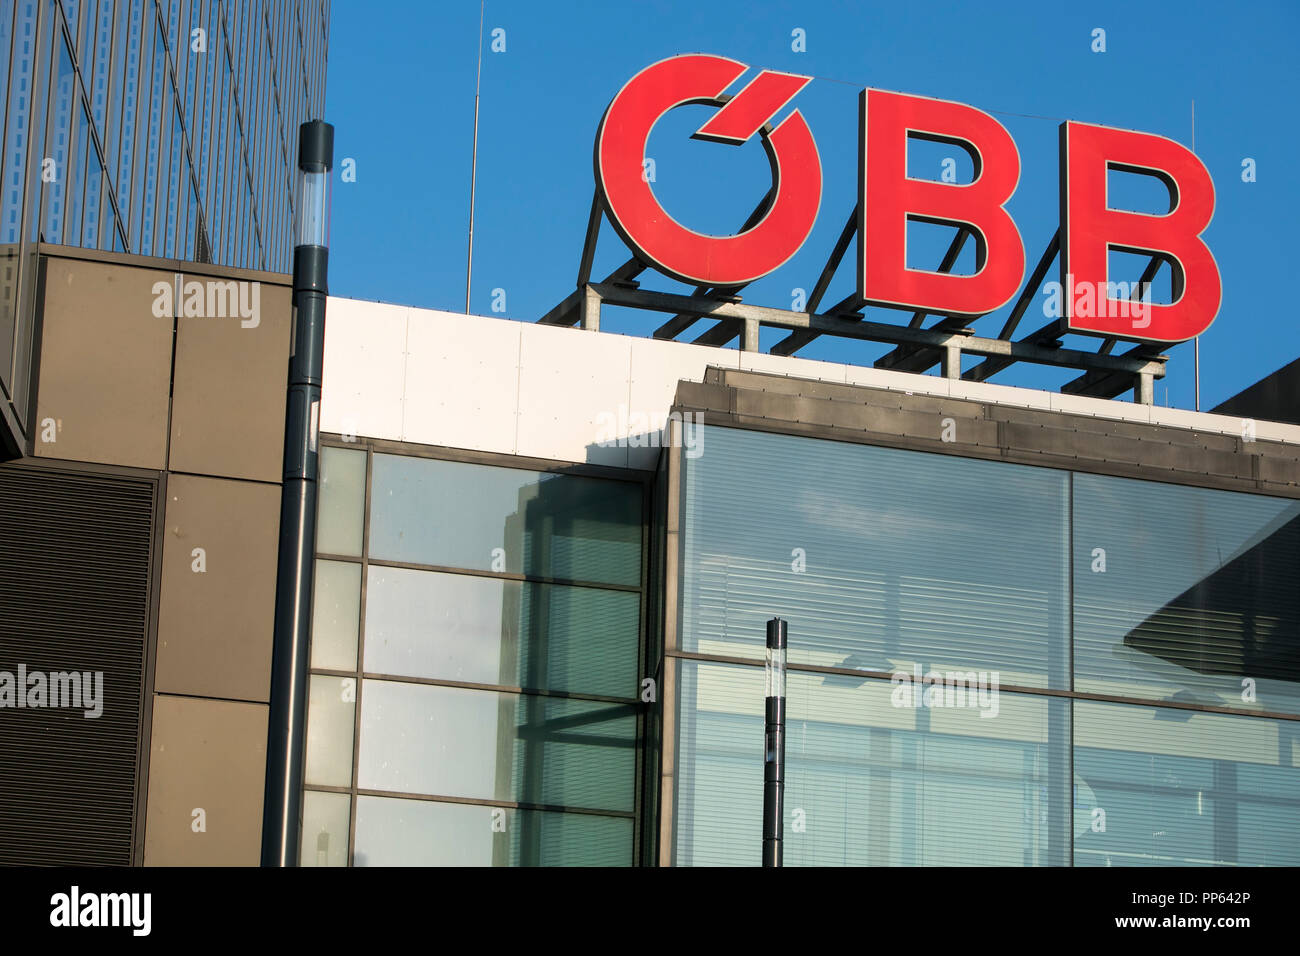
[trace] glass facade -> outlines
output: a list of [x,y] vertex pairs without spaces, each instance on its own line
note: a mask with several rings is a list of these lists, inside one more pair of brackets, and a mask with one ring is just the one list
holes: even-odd
[[0,246],[14,246],[22,239],[285,272],[290,269],[293,187],[299,123],[323,114],[329,0],[279,3],[262,0],[0,0],[0,49],[9,55],[7,76],[0,78],[0,110],[4,110],[3,179],[0,188]]
[[785,864],[1296,865],[1300,858],[1300,564],[1300,501],[714,426],[692,425],[702,456],[682,456],[680,583],[676,695],[671,861],[688,864],[758,864],[761,845],[764,623],[775,615],[789,621]]
[[645,612],[645,482],[401,455],[356,445],[323,448],[301,861],[305,865],[630,865],[638,860],[646,714],[639,700]]

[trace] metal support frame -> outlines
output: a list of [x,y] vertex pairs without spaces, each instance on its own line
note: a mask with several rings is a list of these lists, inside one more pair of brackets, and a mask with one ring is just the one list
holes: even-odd
[[[808,313],[815,313],[852,240],[857,235],[858,206],[855,205],[849,215],[848,219],[839,236],[810,296],[806,303]],[[791,355],[816,337],[818,333],[795,332],[776,344],[771,350],[774,355]],[[856,296],[839,304],[834,311],[856,311]]]
[[719,319],[750,320],[760,327],[809,331],[854,339],[933,348],[977,355],[1006,357],[1014,360],[1063,367],[1094,369],[1134,376],[1146,372],[1157,378],[1164,376],[1164,357],[1140,358],[1129,355],[1112,355],[976,336],[968,329],[946,332],[857,319],[835,314],[810,314],[741,303],[645,290],[604,283],[593,283],[588,288],[602,304],[653,311],[690,313],[700,317]]
[[[1096,351],[1063,347],[1062,338],[1070,332],[1063,320],[1056,319],[1017,340],[1012,339],[1060,252],[1060,230],[1052,236],[996,338],[977,336],[969,325],[971,316],[943,315],[930,328],[923,327],[929,312],[915,311],[906,325],[869,321],[862,313],[864,302],[854,293],[822,312],[817,311],[857,232],[857,206],[852,210],[801,312],[744,304],[738,293],[744,286],[722,287],[699,286],[689,295],[640,289],[637,277],[649,267],[634,256],[597,283],[591,281],[595,250],[606,209],[598,192],[593,198],[575,290],[540,319],[539,323],[599,330],[602,304],[672,314],[652,335],[670,341],[701,319],[714,319],[713,325],[694,339],[693,344],[724,346],[739,336],[742,351],[759,351],[759,332],[764,327],[789,330],[789,334],[770,349],[772,354],[788,356],[823,335],[885,343],[896,346],[873,364],[878,368],[924,374],[938,364],[942,377],[980,383],[1018,362],[1079,369],[1084,373],[1061,388],[1066,393],[1111,398],[1133,388],[1135,401],[1151,405],[1154,400],[1154,381],[1164,376],[1167,359],[1158,344],[1141,343],[1121,354],[1112,354],[1118,339],[1105,337]],[[973,232],[959,227],[936,271],[950,273]],[[773,197],[769,192],[745,221],[742,232],[761,219]],[[1162,260],[1153,256],[1139,283],[1150,284]],[[982,356],[983,360],[963,373],[962,355]]]

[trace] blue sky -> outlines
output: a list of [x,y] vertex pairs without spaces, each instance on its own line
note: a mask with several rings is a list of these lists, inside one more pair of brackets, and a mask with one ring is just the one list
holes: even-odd
[[[611,97],[632,75],[653,61],[684,52],[706,52],[817,78],[795,99],[818,141],[824,180],[820,216],[803,249],[783,268],[745,289],[745,301],[789,309],[794,287],[811,288],[857,196],[857,93],[870,86],[960,101],[991,112],[1015,137],[1023,161],[1020,185],[1008,207],[1021,232],[1029,270],[1057,227],[1057,126],[1065,118],[1157,133],[1191,145],[1195,102],[1195,148],[1216,182],[1217,208],[1205,238],[1223,274],[1223,304],[1216,322],[1202,337],[1202,407],[1207,409],[1300,355],[1300,330],[1293,310],[1272,297],[1278,278],[1294,274],[1288,242],[1300,204],[1300,142],[1294,99],[1300,77],[1300,4],[1191,2],[863,2],[744,0],[633,2],[487,0],[484,26],[472,312],[491,315],[504,290],[505,317],[533,322],[573,289],[593,190],[592,151],[596,128]],[[331,8],[326,118],[336,126],[330,284],[333,295],[463,311],[479,0],[338,1]],[[767,162],[757,141],[730,148],[688,139],[709,109],[687,106],[666,117],[653,132],[648,153],[656,160],[656,194],[678,221],[703,232],[733,232],[768,186]],[[1191,343],[1170,349],[1169,375],[1156,386],[1157,403],[1190,408],[1194,400]],[[823,337],[800,355],[867,365],[887,347]],[[1078,373],[1020,365],[993,381],[1053,389]],[[601,321],[611,331],[647,336],[663,317],[607,308]],[[626,249],[606,225],[597,252],[595,272],[607,272],[626,259]],[[938,264],[947,236],[921,235],[917,255]],[[922,170],[937,167],[951,150],[928,145],[910,158]],[[846,260],[826,300],[833,303],[853,289],[852,262]],[[1006,309],[980,320],[977,331],[996,336]],[[1124,185],[1135,209],[1153,197],[1135,181]],[[355,160],[356,182],[341,182],[337,171],[346,157]],[[668,279],[646,272],[642,286],[678,291]],[[1241,181],[1244,158],[1256,160],[1256,182]],[[1095,28],[1105,29],[1106,52],[1092,52]],[[504,30],[505,52],[492,52],[492,30]],[[872,318],[906,322],[907,314],[878,310]],[[805,32],[806,52],[791,49],[795,29]],[[765,350],[783,334],[764,331]]]

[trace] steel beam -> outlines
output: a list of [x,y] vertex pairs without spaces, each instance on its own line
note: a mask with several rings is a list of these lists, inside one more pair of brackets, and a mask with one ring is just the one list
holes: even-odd
[[[701,316],[696,313],[681,313],[666,322],[651,334],[658,339],[672,339],[696,322]],[[726,345],[741,330],[733,324],[720,324],[697,338],[694,344]],[[739,232],[743,233],[754,227],[768,212],[775,197],[774,186],[763,197],[743,223]],[[743,283],[738,285],[713,287],[709,286],[697,286],[695,295],[725,298],[733,296],[749,284]]]
[[1131,376],[1146,373],[1158,378],[1164,375],[1164,359],[1150,359],[1129,355],[1113,356],[1078,350],[1048,347],[1031,342],[984,338],[970,334],[970,330],[944,331],[936,329],[916,329],[833,314],[812,314],[719,300],[703,300],[692,296],[635,289],[607,284],[593,284],[592,288],[605,304],[653,311],[693,313],[722,320],[754,321],[759,326],[797,330],[806,330],[848,338],[943,350],[951,348],[970,354],[1005,357],[1047,365],[1118,372]]
[[[857,231],[858,206],[855,205],[849,216],[815,285],[812,293],[806,303],[806,313],[815,314],[850,244]],[[783,355],[791,355],[817,337],[812,333],[793,333],[781,341],[775,344],[771,350],[772,354]]]

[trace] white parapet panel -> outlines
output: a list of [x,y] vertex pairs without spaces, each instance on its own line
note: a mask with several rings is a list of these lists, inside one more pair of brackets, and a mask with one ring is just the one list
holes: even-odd
[[616,433],[605,435],[606,444],[597,444],[602,413],[628,401],[633,338],[624,336],[587,332],[579,329],[524,324],[518,367],[519,385],[519,421],[516,454],[532,457],[627,467],[627,447]]
[[1239,418],[981,383],[727,349],[331,297],[327,312],[321,429],[328,432],[561,461],[647,469],[655,467],[679,381],[702,381],[707,367],[753,370],[798,378],[890,389],[1129,421],[1146,422],[1241,436],[1246,428],[1255,438],[1300,443],[1300,427],[1265,422],[1244,424]]
[[406,338],[410,309],[400,306],[330,297],[327,303],[321,418],[321,431],[396,440],[401,437],[406,363]]
[[[327,310],[322,431],[554,460],[646,469],[655,468],[666,421],[680,380],[702,381],[707,366],[739,367],[738,351],[454,313],[331,298]],[[842,382],[844,373],[829,363],[798,363],[823,366]]]
[[407,339],[406,378],[402,440],[420,444],[486,450],[514,449],[517,441],[520,386],[518,367],[524,323],[489,319],[466,315],[411,309]]

